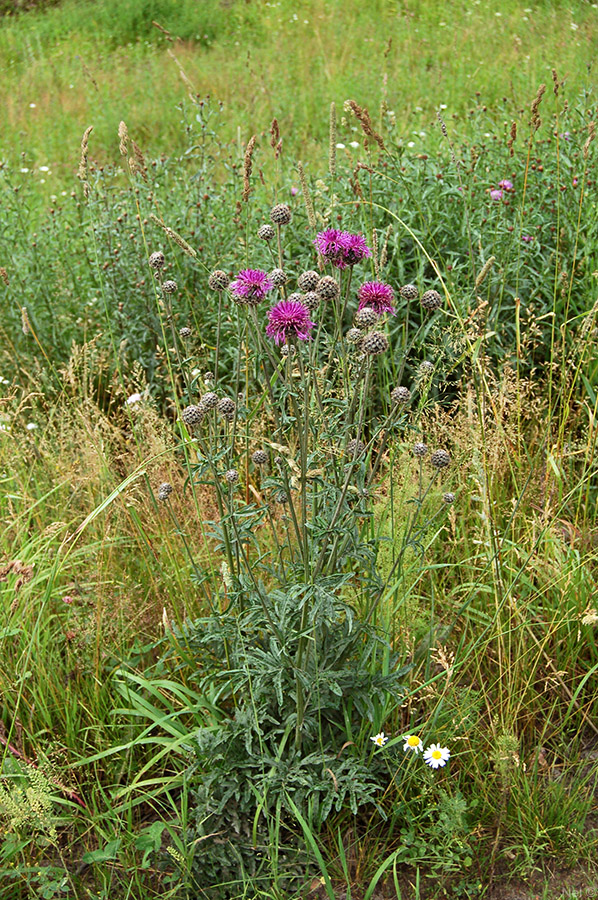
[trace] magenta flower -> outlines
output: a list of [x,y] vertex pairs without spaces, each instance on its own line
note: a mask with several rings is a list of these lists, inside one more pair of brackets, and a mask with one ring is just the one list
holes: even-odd
[[533,241],[533,236],[527,235],[522,235],[522,238],[521,238],[523,242],[529,243]]
[[340,269],[352,266],[366,257],[372,256],[362,235],[332,229],[328,229],[317,234],[314,244],[319,253],[336,267]]
[[395,314],[395,309],[393,305],[394,299],[394,291],[389,285],[382,282],[374,281],[364,283],[358,291],[359,309],[366,307],[370,307],[379,315],[386,313]]
[[364,237],[360,234],[354,234],[347,232],[342,232],[341,236],[342,258],[343,265],[338,268],[355,265],[363,259],[371,256],[371,252],[366,243]]
[[298,188],[294,186],[292,186],[290,190],[290,192],[292,196],[296,196],[298,193]]
[[326,259],[333,262],[337,259],[342,252],[341,241],[342,232],[337,229],[328,229],[317,234],[314,244],[319,253]]
[[502,199],[503,195],[503,191],[499,189],[493,189],[495,190],[490,190],[490,196],[491,200],[496,201],[498,201]]
[[297,338],[304,341],[309,339],[309,333],[315,323],[310,321],[308,309],[300,302],[283,300],[276,304],[268,313],[269,321],[266,327],[266,333],[268,337],[274,338],[276,344],[286,343],[289,338]]
[[274,285],[263,270],[246,269],[239,272],[236,280],[232,282],[229,286],[237,302],[250,305],[257,305],[265,296],[268,291],[272,289]]
[[498,187],[508,192],[512,191],[514,187],[512,182],[507,179],[505,179],[500,182],[499,183]]

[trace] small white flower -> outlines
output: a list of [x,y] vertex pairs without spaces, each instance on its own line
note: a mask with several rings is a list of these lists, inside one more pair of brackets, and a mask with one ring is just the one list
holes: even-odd
[[134,393],[128,397],[125,402],[127,405],[131,406],[138,403],[143,399],[141,393]]
[[351,140],[350,145],[352,148],[359,148],[360,146],[359,142],[357,141],[352,141]]
[[440,109],[442,110],[446,110],[447,108],[447,104],[440,104]]
[[20,169],[21,173],[25,174],[29,172],[30,171],[29,168],[25,167]]
[[419,736],[415,735],[405,735],[405,742],[403,748],[405,752],[411,751],[416,754],[423,751],[423,744]]
[[50,170],[48,166],[40,166],[39,169],[40,172],[49,172]]
[[34,430],[38,428],[38,426],[37,424],[33,422],[29,422],[26,426],[26,429],[30,431]]
[[410,140],[407,144],[407,147],[411,148],[415,146],[415,142],[411,141]]
[[576,31],[580,28],[579,27],[576,23],[571,23],[571,30]]
[[343,143],[337,143],[336,146],[337,149],[345,149],[345,144]]
[[35,103],[31,103],[30,102],[29,107],[33,109],[36,108],[36,104]]
[[450,753],[448,748],[442,748],[437,744],[433,744],[424,751],[423,756],[424,761],[433,768],[436,769],[444,766],[450,757]]
[[383,731],[372,737],[371,736],[370,740],[375,743],[376,746],[381,747],[388,741],[389,737],[385,735]]

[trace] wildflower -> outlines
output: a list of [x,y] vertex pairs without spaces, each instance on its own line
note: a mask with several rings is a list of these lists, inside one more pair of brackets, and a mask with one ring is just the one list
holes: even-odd
[[326,300],[334,300],[340,296],[340,289],[338,284],[332,276],[324,276],[319,281],[316,290],[316,292],[321,299]]
[[218,401],[217,406],[218,412],[226,419],[230,421],[234,416],[235,411],[236,407],[235,403],[232,399],[227,397],[223,397]]
[[393,305],[394,299],[394,291],[389,285],[382,282],[373,281],[363,283],[358,292],[359,308],[370,307],[379,315],[386,313],[395,314],[395,309]]
[[409,389],[403,386],[398,386],[392,390],[391,395],[391,400],[396,404],[401,404],[409,402],[411,398],[411,393]]
[[285,285],[287,281],[287,277],[285,273],[282,269],[276,268],[269,273],[268,277],[274,286],[275,287],[280,287]]
[[504,179],[500,181],[498,187],[503,190],[508,192],[513,191],[514,187],[512,182],[508,179]]
[[260,466],[266,464],[268,457],[266,451],[262,450],[256,450],[252,455],[252,460],[255,464]]
[[142,400],[142,394],[137,392],[131,395],[126,399],[125,404],[128,406],[132,406],[138,403]]
[[425,309],[432,310],[438,309],[442,304],[442,296],[435,290],[429,290],[424,293],[420,299],[420,303]]
[[343,268],[347,266],[352,266],[364,259],[371,256],[371,251],[368,247],[364,238],[361,234],[354,234],[347,232],[342,232],[341,236],[342,254],[342,258],[341,263],[337,262],[336,264],[338,268]]
[[292,196],[296,196],[298,192],[298,188],[294,186],[292,186],[290,190],[290,192]]
[[314,244],[318,252],[327,260],[334,262],[341,255],[342,251],[341,238],[342,232],[337,229],[328,229],[317,234]]
[[275,235],[275,231],[270,224],[264,224],[258,229],[257,233],[258,237],[263,240],[268,241],[272,240]]
[[208,281],[208,285],[211,290],[218,292],[224,291],[229,285],[229,278],[225,271],[219,270],[214,270],[210,275]]
[[357,328],[366,329],[375,324],[379,317],[377,312],[372,308],[368,306],[360,307],[354,317],[354,323]]
[[287,204],[277,204],[270,210],[270,217],[272,222],[277,225],[287,225],[291,220],[292,216],[290,208]]
[[192,335],[192,331],[189,327],[185,326],[184,326],[179,329],[179,334],[182,339],[185,340],[189,339]]
[[496,201],[498,201],[502,199],[503,195],[503,191],[499,189],[492,189],[494,190],[490,190],[490,196],[491,200]]
[[314,327],[314,323],[310,321],[308,309],[302,303],[294,301],[281,301],[268,312],[269,320],[266,330],[267,337],[273,337],[277,344],[286,343],[290,337],[308,341],[310,330]]
[[355,327],[348,330],[345,336],[348,343],[356,345],[360,343],[363,337],[362,331],[359,328]]
[[419,736],[415,735],[405,735],[405,742],[403,748],[404,752],[408,752],[410,751],[416,754],[423,751],[423,744]]
[[165,259],[164,254],[160,251],[156,251],[151,254],[149,258],[149,263],[150,267],[156,270],[162,269],[165,263]]
[[216,408],[219,399],[217,393],[209,391],[202,395],[199,406],[204,410]]
[[234,484],[238,482],[239,478],[239,472],[235,469],[230,469],[226,471],[225,476],[226,481],[230,484]]
[[249,305],[257,305],[274,286],[266,273],[261,270],[247,269],[239,271],[236,280],[232,282],[229,286],[237,302]]
[[367,355],[376,355],[384,353],[389,347],[389,342],[387,337],[384,333],[375,331],[365,336],[361,346],[362,351]]
[[387,742],[389,738],[383,731],[374,736],[370,737],[370,740],[375,743],[376,746],[381,747]]
[[71,595],[64,595],[62,599],[62,600],[65,604],[70,605],[73,603],[74,599]]
[[416,299],[418,296],[419,292],[416,286],[412,284],[408,284],[403,286],[399,289],[401,296],[405,299],[409,300]]
[[418,442],[413,445],[412,450],[413,454],[417,457],[422,457],[426,456],[428,452],[428,448],[426,444],[422,442]]
[[450,455],[446,450],[440,449],[435,451],[431,454],[430,461],[433,466],[438,469],[441,469],[449,466],[451,459]]
[[162,289],[164,293],[168,294],[175,293],[178,289],[177,283],[173,280],[166,280],[162,285]]
[[192,427],[201,423],[204,417],[204,411],[199,405],[189,405],[182,410],[181,417],[184,423],[188,426]]
[[315,291],[320,279],[319,273],[314,270],[307,270],[300,274],[297,281],[298,288],[302,291],[309,292]]
[[303,295],[299,295],[301,298],[300,303],[301,301],[311,313],[319,306],[320,302],[320,296],[314,291],[309,291]]
[[444,766],[450,757],[450,753],[448,748],[442,748],[437,744],[433,744],[424,751],[423,756],[424,761],[430,766],[435,769]]
[[522,235],[522,241],[526,243],[530,243],[533,242],[533,236],[529,235]]
[[167,482],[163,482],[159,487],[158,492],[158,500],[165,501],[173,491],[173,488],[171,484]]

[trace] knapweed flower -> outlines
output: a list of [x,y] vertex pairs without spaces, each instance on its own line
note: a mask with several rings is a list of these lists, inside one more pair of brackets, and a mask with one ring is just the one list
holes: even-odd
[[508,192],[513,191],[514,187],[513,183],[509,179],[504,179],[500,181],[498,187]]
[[327,229],[318,234],[314,242],[316,248],[320,254],[337,268],[342,269],[355,264],[365,258],[372,255],[362,234],[355,234],[334,229]]
[[522,236],[521,240],[526,243],[529,243],[533,241],[533,236],[529,235],[522,235]]
[[246,269],[239,272],[236,280],[229,285],[235,299],[238,303],[250,305],[257,305],[274,286],[272,282],[264,271],[252,269]]
[[490,190],[490,199],[494,201],[498,201],[502,199],[503,195],[503,191],[499,189],[492,189],[494,190]]
[[416,754],[423,751],[423,744],[419,736],[415,735],[406,735],[405,738],[405,742],[403,748],[404,752],[413,752]]
[[341,238],[342,232],[337,229],[326,229],[325,231],[318,233],[314,243],[317,250],[325,259],[335,263],[335,260],[342,254]]
[[277,344],[286,343],[289,338],[297,338],[301,340],[309,340],[309,334],[315,323],[310,321],[308,309],[300,302],[284,300],[274,306],[268,313],[269,320],[266,330],[267,336],[273,338]]
[[389,738],[383,731],[374,736],[370,737],[370,740],[375,743],[376,746],[381,747],[388,741]]
[[433,744],[424,751],[423,756],[424,761],[430,766],[435,769],[444,766],[450,757],[450,753],[448,748],[442,748],[437,744]]
[[352,266],[364,259],[371,256],[371,251],[367,245],[364,237],[360,234],[354,234],[347,232],[342,232],[341,236],[342,254],[342,265],[336,264],[340,268],[348,266]]
[[358,292],[359,308],[370,307],[379,315],[386,313],[395,314],[395,309],[393,305],[394,299],[394,291],[389,285],[382,282],[374,281],[363,283]]

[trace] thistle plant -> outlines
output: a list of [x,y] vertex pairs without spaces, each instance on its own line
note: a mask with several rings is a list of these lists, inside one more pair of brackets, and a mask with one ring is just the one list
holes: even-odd
[[[269,810],[301,808],[316,828],[347,799],[354,812],[363,804],[374,804],[386,778],[383,768],[366,761],[369,733],[401,696],[405,661],[377,613],[392,579],[395,592],[429,524],[448,507],[439,496],[429,503],[436,480],[451,461],[447,451],[437,450],[427,459],[415,450],[420,465],[417,495],[404,526],[402,544],[389,572],[383,577],[378,561],[379,539],[374,536],[376,485],[389,466],[389,448],[419,428],[418,385],[389,387],[389,371],[403,367],[412,344],[393,345],[387,322],[396,312],[394,287],[363,270],[372,254],[363,235],[328,228],[313,241],[324,271],[308,268],[293,279],[285,257],[284,228],[291,221],[288,206],[278,203],[270,213],[278,244],[277,266],[268,273],[263,244],[255,246],[256,259],[231,280],[219,269],[210,274],[207,287],[218,295],[218,331],[212,357],[204,361],[214,369],[206,389],[188,373],[188,362],[177,354],[180,376],[174,384],[186,385],[187,395],[176,400],[189,482],[210,489],[219,514],[209,525],[210,551],[221,558],[222,583],[209,585],[211,615],[172,633],[216,674],[221,740],[201,728],[196,739],[197,835],[203,839],[231,825],[231,796],[236,796],[235,818],[248,822],[256,816],[256,792],[263,794],[266,819]],[[164,261],[156,270],[174,340],[176,312],[161,275]],[[235,851],[251,870],[249,839],[241,827]],[[233,365],[221,363],[227,341],[236,347]],[[162,484],[157,492],[171,510],[168,490]],[[261,238],[270,241],[270,226],[261,226]],[[428,301],[427,308],[434,315],[438,305]],[[322,781],[322,770],[334,773]]]

